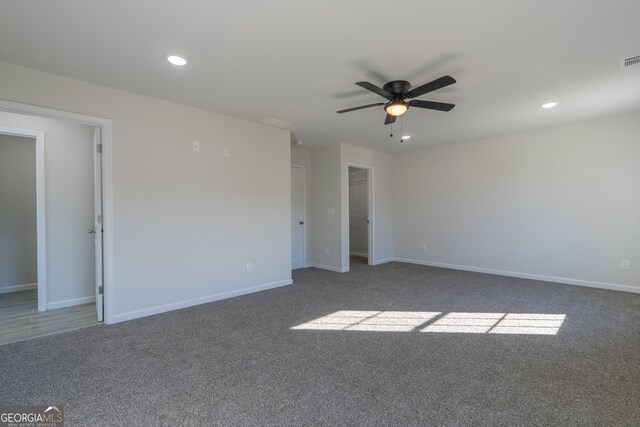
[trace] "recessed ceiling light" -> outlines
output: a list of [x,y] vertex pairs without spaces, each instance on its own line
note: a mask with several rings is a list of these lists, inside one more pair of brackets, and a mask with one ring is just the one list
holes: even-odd
[[172,64],[178,66],[183,66],[187,64],[188,60],[184,57],[177,55],[172,54],[166,56],[166,60]]
[[550,103],[546,103],[542,105],[541,106],[541,107],[546,109],[555,108],[553,107],[557,106],[557,102],[548,102]]
[[411,138],[411,136],[409,135],[405,135],[400,138],[403,140],[407,140]]

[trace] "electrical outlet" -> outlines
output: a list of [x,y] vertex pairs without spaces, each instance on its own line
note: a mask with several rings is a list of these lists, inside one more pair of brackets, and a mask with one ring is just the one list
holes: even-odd
[[428,244],[424,243],[422,245],[422,250],[425,251],[427,250],[427,245]]
[[230,151],[230,147],[224,147],[224,156],[226,157],[230,157],[231,153]]
[[196,152],[200,152],[200,143],[196,141],[194,141],[193,144],[193,151]]
[[253,264],[250,262],[246,264],[247,272],[251,272],[253,269]]
[[624,270],[629,270],[630,268],[630,260],[626,259],[622,259],[620,263],[620,268]]
[[328,255],[329,255],[329,248],[325,248],[325,254]]

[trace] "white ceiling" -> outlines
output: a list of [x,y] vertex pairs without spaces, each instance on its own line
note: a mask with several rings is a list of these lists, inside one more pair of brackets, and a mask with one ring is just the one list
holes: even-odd
[[[293,0],[222,1],[202,0],[20,1],[0,0],[0,60],[259,122],[268,117],[289,122],[293,136],[310,147],[343,142],[389,152],[396,152],[465,141],[569,122],[640,110],[640,68],[620,72],[619,59],[640,54],[640,0],[469,0],[417,1]],[[338,115],[335,110],[381,101],[379,97],[353,84],[364,79],[380,86],[389,80],[407,79],[417,86],[448,73],[459,83],[419,98],[458,104],[450,113],[412,109],[403,118],[404,133],[412,135],[411,144],[400,144],[397,126],[394,139],[389,139],[389,126],[382,125],[385,115],[382,107]],[[191,63],[181,70],[164,62],[164,54],[176,52],[188,57]],[[539,106],[546,101],[558,101],[556,109],[544,110]]]

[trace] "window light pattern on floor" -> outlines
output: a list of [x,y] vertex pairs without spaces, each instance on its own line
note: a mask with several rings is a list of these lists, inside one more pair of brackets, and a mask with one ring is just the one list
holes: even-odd
[[291,329],[339,330],[364,331],[388,331],[409,332],[432,319],[441,314],[440,312],[411,312],[389,311],[338,311],[333,313],[300,325],[292,327]]
[[508,334],[556,335],[563,323],[566,315],[562,314],[505,313],[478,313],[450,312],[424,328],[421,332],[477,333]]
[[395,311],[358,311],[342,310],[290,328],[297,330],[336,330],[390,332],[408,332],[415,331],[431,333],[467,333],[556,335],[565,320],[565,314],[515,313],[485,313],[453,312],[447,313],[435,312]]

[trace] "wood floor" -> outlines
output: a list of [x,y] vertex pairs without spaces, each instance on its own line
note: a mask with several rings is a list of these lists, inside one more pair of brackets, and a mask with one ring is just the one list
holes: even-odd
[[0,294],[0,345],[77,329],[98,324],[95,304],[89,304],[41,312],[37,312],[37,290]]

